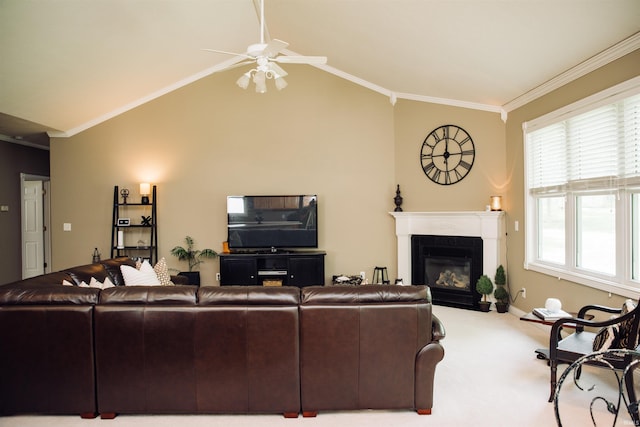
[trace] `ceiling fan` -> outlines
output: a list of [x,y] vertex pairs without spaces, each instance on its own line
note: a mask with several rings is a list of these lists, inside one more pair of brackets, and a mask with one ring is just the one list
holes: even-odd
[[278,55],[289,45],[288,43],[277,39],[273,39],[265,44],[265,39],[264,0],[260,0],[260,43],[252,44],[248,47],[246,53],[237,53],[212,49],[202,49],[206,51],[238,56],[246,59],[234,64],[226,69],[233,68],[249,64],[256,64],[256,67],[247,72],[240,77],[236,83],[243,89],[247,88],[252,77],[256,87],[256,92],[261,93],[266,93],[266,79],[274,79],[275,85],[278,90],[285,88],[287,84],[283,77],[289,74],[277,63],[314,64],[326,64],[327,60],[326,56],[296,56]]

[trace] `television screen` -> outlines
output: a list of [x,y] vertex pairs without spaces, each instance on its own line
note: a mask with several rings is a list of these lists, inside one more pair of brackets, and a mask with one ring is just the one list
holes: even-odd
[[317,225],[317,195],[287,195],[285,196],[227,196],[228,231],[228,245],[232,249],[301,248],[318,248]]

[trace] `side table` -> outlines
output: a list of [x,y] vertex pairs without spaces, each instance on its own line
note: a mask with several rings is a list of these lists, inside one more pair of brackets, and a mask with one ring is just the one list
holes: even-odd
[[[554,321],[548,321],[541,318],[532,313],[531,311],[520,317],[520,320],[530,322],[551,326],[556,322]],[[544,360],[548,360],[549,356],[549,352],[548,348],[542,348],[534,350],[538,359]],[[573,323],[566,323],[562,326],[565,327],[575,329],[576,325]],[[591,320],[595,317],[590,314],[585,315],[585,320]],[[577,317],[578,313],[574,312],[568,312],[573,317]],[[561,334],[563,328],[559,328],[558,334]],[[558,337],[559,339],[562,337]]]

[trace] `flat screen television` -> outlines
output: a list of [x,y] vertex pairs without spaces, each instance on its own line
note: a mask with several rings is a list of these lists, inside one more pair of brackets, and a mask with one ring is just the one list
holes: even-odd
[[230,249],[240,250],[244,249],[257,250],[263,249],[318,248],[317,195],[311,195],[245,196],[227,196],[228,233],[227,240]]

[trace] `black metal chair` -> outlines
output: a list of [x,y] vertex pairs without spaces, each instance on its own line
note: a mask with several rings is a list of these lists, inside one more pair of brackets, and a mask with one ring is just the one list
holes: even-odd
[[[614,308],[597,305],[588,305],[581,308],[576,318],[567,318],[559,319],[551,327],[548,363],[550,367],[550,393],[549,402],[553,401],[557,383],[557,368],[559,363],[572,363],[581,358],[596,351],[593,346],[597,332],[585,331],[585,327],[600,328],[615,326],[610,330],[618,329],[613,347],[635,350],[638,346],[638,329],[640,318],[640,304],[636,303],[635,308],[623,314],[623,308]],[[613,354],[606,359],[606,364],[598,360],[589,361],[588,364],[611,367],[623,371],[631,362],[631,356],[627,355],[623,356]],[[604,321],[585,320],[585,318],[589,311],[597,311],[617,316]],[[575,332],[565,338],[561,337],[561,329],[568,324],[575,325]],[[635,394],[633,390],[633,377],[629,376],[625,381],[630,396],[635,402]],[[607,350],[605,348],[596,350]]]
[[[587,403],[589,403],[589,410],[593,424],[595,427],[594,408],[599,404],[604,404],[607,410],[613,417],[612,426],[616,425],[621,410],[626,409],[633,422],[633,426],[640,426],[640,415],[638,411],[638,404],[633,389],[629,390],[629,383],[633,381],[634,372],[640,365],[640,352],[626,349],[610,349],[603,351],[598,351],[582,357],[573,362],[564,372],[559,379],[554,399],[554,408],[557,426],[562,427],[559,402],[561,389],[564,382],[573,375],[573,381],[577,389],[588,394]],[[617,396],[600,392],[595,385],[588,383],[582,384],[579,378],[582,365],[597,362],[613,371],[617,380],[618,390]],[[609,360],[629,358],[629,363],[621,373],[613,366],[609,364]]]

